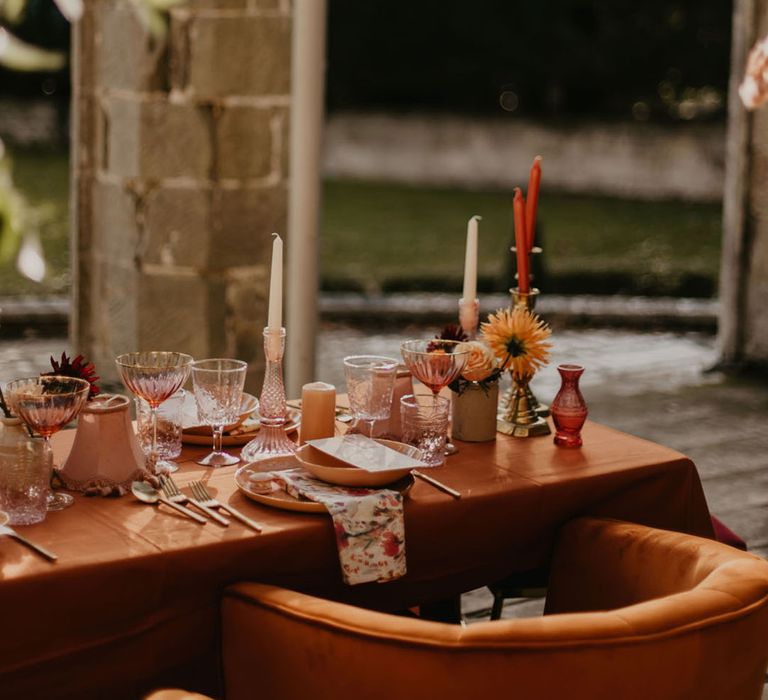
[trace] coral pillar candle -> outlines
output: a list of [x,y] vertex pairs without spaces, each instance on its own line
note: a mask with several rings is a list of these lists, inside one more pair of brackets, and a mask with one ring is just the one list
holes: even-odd
[[518,290],[523,293],[529,293],[529,277],[528,254],[526,235],[525,218],[525,201],[520,188],[515,188],[515,192],[513,204],[514,212],[515,238],[518,276]]
[[273,246],[272,255],[268,313],[268,320],[267,325],[270,331],[274,332],[278,332],[282,326],[282,291],[283,269],[283,241],[277,233],[273,233]]
[[334,385],[322,382],[315,382],[304,385],[302,389],[302,419],[300,431],[300,440],[302,445],[309,440],[324,438],[334,436],[335,426],[336,391]]
[[534,160],[530,173],[529,182],[526,198],[526,237],[527,251],[530,252],[534,245],[536,218],[541,177],[541,156],[536,156]]
[[463,299],[467,301],[474,301],[477,295],[477,263],[478,241],[478,222],[482,218],[476,215],[471,217],[468,223],[467,230],[464,274],[463,291]]

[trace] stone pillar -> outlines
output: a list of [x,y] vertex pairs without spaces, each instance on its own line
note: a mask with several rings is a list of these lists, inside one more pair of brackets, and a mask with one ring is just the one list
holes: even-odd
[[726,149],[726,177],[723,226],[724,230],[721,262],[719,344],[722,362],[726,366],[768,366],[768,108],[764,107],[752,113],[746,112],[736,92],[743,77],[747,53],[757,39],[768,33],[768,0],[735,0],[729,96],[729,118]]
[[187,351],[196,357],[235,357],[249,362],[248,389],[258,392],[263,365],[261,334],[265,322],[272,231],[286,232],[291,26],[290,0],[190,0],[170,10],[166,39],[158,39],[136,13],[136,4],[122,0],[90,1],[74,36],[72,176],[74,320],[72,346],[93,359],[102,378],[115,379],[114,356],[137,348]]

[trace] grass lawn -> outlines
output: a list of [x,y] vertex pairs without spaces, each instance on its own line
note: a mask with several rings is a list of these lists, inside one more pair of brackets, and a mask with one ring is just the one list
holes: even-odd
[[[480,214],[479,272],[481,289],[505,291],[510,285],[514,269],[508,249],[513,240],[511,197],[509,193],[477,192],[351,182],[326,182],[320,263],[325,287],[374,289],[453,289],[460,292],[467,220],[472,214]],[[544,270],[541,286],[548,291],[676,293],[707,295],[714,292],[719,268],[721,206],[675,202],[654,203],[548,193],[545,187],[540,197],[539,214]]]
[[[476,192],[386,184],[331,181],[325,183],[321,251],[321,273],[323,288],[375,291],[444,289],[460,293],[467,219],[473,214],[480,214],[479,285],[481,291],[506,291],[515,269],[508,249],[512,241],[512,213],[510,192]],[[539,272],[540,285],[546,292],[630,293],[708,295],[715,293],[719,262],[721,213],[719,205],[672,202],[653,203],[549,193],[544,185],[539,210],[544,269]],[[14,181],[31,205],[49,266],[49,276],[42,285],[21,278],[11,263],[0,267],[0,295],[64,293],[68,290],[68,162],[66,153],[45,151],[12,151]]]

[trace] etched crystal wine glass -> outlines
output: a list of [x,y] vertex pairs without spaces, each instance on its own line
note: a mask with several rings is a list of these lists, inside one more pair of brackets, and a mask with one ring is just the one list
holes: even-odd
[[198,464],[211,467],[218,467],[236,464],[241,459],[224,451],[222,445],[224,426],[236,422],[239,416],[247,367],[247,363],[239,360],[214,358],[192,362],[191,370],[195,399],[199,418],[203,423],[212,427],[213,435],[213,451],[201,459],[196,460]]
[[389,418],[398,363],[395,359],[380,356],[362,355],[344,357],[344,366],[350,409],[357,419],[369,425],[369,437],[372,437],[375,421]]
[[[18,379],[9,383],[6,391],[8,400],[14,413],[32,430],[44,438],[48,450],[50,450],[50,437],[77,416],[87,400],[90,390],[89,382],[79,378],[54,375]],[[74,501],[72,495],[50,491],[46,503],[48,511],[58,511],[70,506]]]
[[[435,405],[440,391],[459,377],[468,360],[470,351],[458,348],[461,342],[453,340],[433,339],[429,340],[413,340],[405,341],[401,346],[401,353],[404,361],[413,376],[432,391]],[[446,454],[452,454],[456,452],[456,447],[446,442]]]
[[157,408],[161,404],[181,387],[188,377],[193,359],[190,355],[177,352],[141,351],[122,354],[116,358],[116,366],[123,382],[128,389],[148,403],[150,410],[152,425],[152,436],[151,449],[148,458],[150,470],[157,474],[175,471],[179,468],[172,463],[167,463],[170,467],[159,461],[157,445]]

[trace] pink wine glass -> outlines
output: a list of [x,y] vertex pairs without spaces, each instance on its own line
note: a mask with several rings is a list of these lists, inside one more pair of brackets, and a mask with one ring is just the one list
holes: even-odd
[[[17,379],[7,385],[8,399],[15,414],[33,431],[44,438],[46,445],[46,450],[50,450],[50,437],[77,416],[87,400],[90,390],[90,385],[88,381],[78,378],[54,375]],[[49,511],[58,511],[70,506],[74,501],[72,495],[49,491],[46,504]]]
[[[401,346],[401,353],[404,361],[413,376],[432,391],[435,407],[437,407],[437,398],[441,390],[459,377],[467,362],[470,354],[470,350],[459,350],[460,341],[436,339],[430,340],[413,340],[405,341]],[[446,442],[446,454],[452,454],[457,451],[454,445]]]
[[152,430],[151,447],[149,457],[149,463],[152,471],[156,474],[178,470],[177,466],[170,462],[160,462],[157,444],[157,408],[184,384],[189,375],[193,358],[188,354],[176,352],[146,351],[144,352],[132,352],[119,355],[115,361],[122,380],[126,387],[137,396],[145,400],[149,404]]

